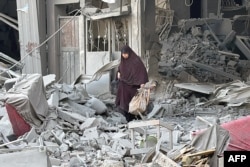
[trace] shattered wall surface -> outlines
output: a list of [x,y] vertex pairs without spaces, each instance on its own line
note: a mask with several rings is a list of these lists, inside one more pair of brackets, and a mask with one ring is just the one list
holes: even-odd
[[[239,55],[235,54],[236,55],[230,54],[233,52],[229,50],[225,52],[221,52],[215,41],[207,30],[203,31],[198,28],[191,28],[191,32],[183,33],[176,33],[166,40],[162,42],[163,44],[161,55],[161,58],[159,62],[159,73],[169,78],[175,78],[179,76],[182,71],[185,71],[192,75],[196,78],[201,82],[223,83],[231,81],[235,79],[240,79],[246,80],[249,73],[249,69],[247,65],[243,65],[244,63],[247,64],[250,62],[247,60],[241,60]],[[186,60],[191,60],[195,62],[199,63],[200,66],[191,63]],[[198,48],[192,53],[195,46]],[[215,73],[214,70],[218,70]]]

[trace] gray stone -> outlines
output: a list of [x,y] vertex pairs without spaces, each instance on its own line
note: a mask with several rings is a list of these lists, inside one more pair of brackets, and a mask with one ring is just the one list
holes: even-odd
[[124,167],[124,163],[122,161],[108,160],[104,160],[104,161],[101,167]]
[[99,134],[97,130],[97,127],[92,127],[94,128],[90,128],[85,130],[83,136],[79,139],[83,140],[87,140],[96,139],[99,137]]
[[107,106],[100,100],[94,97],[90,98],[92,99],[89,99],[85,105],[95,110],[96,112],[96,114],[102,114],[106,112],[107,110]]
[[88,129],[86,128],[90,128],[97,125],[98,124],[98,120],[95,118],[88,118],[84,123],[80,125],[80,129],[83,130]]
[[26,150],[19,152],[12,153],[0,154],[0,166],[5,167],[42,167],[46,167],[49,165],[48,160],[48,156],[47,158],[46,152],[39,152],[38,149],[33,149],[29,150]]

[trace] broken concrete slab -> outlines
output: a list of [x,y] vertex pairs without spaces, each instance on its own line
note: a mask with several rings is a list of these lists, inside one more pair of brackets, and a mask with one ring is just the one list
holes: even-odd
[[55,82],[56,76],[55,74],[51,74],[43,76],[43,80],[44,86],[45,88]]
[[240,81],[236,81],[228,83],[219,85],[218,85],[216,89],[213,94],[214,94],[214,98],[204,103],[199,103],[202,105],[207,105],[215,103],[217,103],[217,104],[221,102],[227,103],[228,106],[241,106],[242,104],[249,103],[248,98],[249,100],[250,85],[247,84]]
[[47,101],[49,106],[58,107],[59,105],[59,94],[60,94],[58,89],[56,89],[50,96],[48,100]]
[[59,146],[60,145],[63,144],[63,139],[64,139],[66,135],[65,134],[62,130],[52,130],[51,132],[55,138],[55,140]]
[[35,167],[33,166],[40,167],[47,167],[49,166],[48,157],[46,154],[46,152],[39,152],[38,149],[32,149],[30,150],[24,150],[20,152],[8,153],[4,154],[0,154],[0,165],[6,167],[16,167],[14,166],[23,167]]
[[65,101],[61,102],[60,106],[61,106],[65,109],[71,110],[71,112],[80,114],[81,115],[85,117],[93,117],[95,115],[96,111],[93,109],[87,106],[79,104],[73,101],[69,100],[63,100]]
[[81,124],[79,128],[81,129],[79,130],[84,130],[92,127],[97,126],[98,122],[99,121],[95,118],[89,118],[85,120],[84,123]]
[[124,163],[122,161],[108,160],[107,159],[105,160],[104,161],[101,167],[124,167]]
[[38,137],[38,133],[37,135],[36,131],[34,127],[32,127],[31,130],[22,136],[26,141],[30,143],[30,142],[34,142]]
[[60,166],[61,164],[61,160],[57,158],[51,157],[50,155],[49,160],[50,164],[52,167],[55,166]]
[[147,116],[148,120],[149,119],[153,117],[158,114],[158,113],[162,108],[162,106],[158,104],[155,104],[153,109]]
[[53,154],[54,153],[58,150],[59,146],[57,143],[49,141],[44,141],[44,145],[45,145],[48,152]]
[[118,153],[120,157],[124,157],[125,155],[129,153],[129,149],[120,144],[119,141],[115,140],[112,146],[112,151],[113,149],[115,153],[116,151],[117,155]]
[[165,155],[161,152],[159,152],[154,156],[153,161],[153,163],[155,163],[161,166],[162,167],[166,165],[167,164],[172,167],[180,167],[180,165]]
[[178,81],[181,82],[189,82],[193,83],[198,82],[198,78],[197,80],[193,75],[191,75],[185,71],[181,71],[177,78]]
[[86,106],[91,108],[95,110],[96,112],[96,114],[102,114],[106,112],[107,110],[107,106],[100,100],[98,98],[92,97],[91,99],[87,100],[87,102],[85,104]]
[[241,77],[237,76],[231,74],[215,68],[201,63],[199,63],[189,59],[186,59],[187,62],[197,67],[201,68],[205,70],[207,70],[214,73],[222,76],[227,77],[234,80],[239,80],[240,78]]
[[82,137],[80,137],[80,140],[86,140],[97,139],[99,137],[99,133],[97,129],[97,127],[93,127],[91,128],[86,129],[85,128],[84,133]]
[[78,125],[79,127],[79,122],[84,122],[86,119],[86,117],[84,117],[81,115],[77,113],[73,113],[66,111],[62,110],[64,109],[58,108],[58,117],[61,118],[61,119],[66,121],[74,125]]
[[173,85],[176,87],[181,88],[182,88],[190,90],[201,93],[208,94],[212,94],[215,90],[215,86],[214,84],[204,83],[178,83]]
[[129,135],[127,133],[123,133],[119,132],[117,133],[112,133],[111,135],[113,140],[114,139],[118,139],[123,138]]

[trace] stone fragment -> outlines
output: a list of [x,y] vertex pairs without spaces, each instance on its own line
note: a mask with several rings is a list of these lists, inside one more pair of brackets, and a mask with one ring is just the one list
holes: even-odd
[[104,160],[103,165],[100,167],[124,167],[124,163],[122,161],[108,160]]

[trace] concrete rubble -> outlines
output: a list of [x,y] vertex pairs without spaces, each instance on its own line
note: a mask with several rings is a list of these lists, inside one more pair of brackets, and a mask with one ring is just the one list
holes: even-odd
[[[174,77],[181,77],[182,72],[185,72],[192,76],[200,82],[225,83],[229,81],[240,79],[246,81],[249,74],[249,66],[247,65],[250,61],[241,58],[239,54],[233,53],[236,47],[241,50],[245,58],[247,58],[249,54],[248,52],[249,48],[249,37],[242,38],[233,31],[235,30],[230,30],[232,37],[228,40],[229,37],[225,34],[226,35],[221,34],[217,36],[214,32],[215,30],[211,29],[209,23],[210,19],[192,19],[183,21],[180,26],[185,27],[182,29],[188,28],[188,30],[177,33],[173,35],[164,41],[161,53],[161,57],[159,63],[159,72],[169,78]],[[215,19],[213,23],[214,25],[217,21],[217,26],[222,19]],[[224,40],[228,41],[221,47]],[[236,41],[241,41],[239,43]]]
[[[115,110],[115,95],[111,93],[95,96],[87,93],[84,85],[88,83],[81,80],[83,76],[79,76],[73,84],[68,84],[56,82],[55,75],[42,76],[38,74],[19,75],[14,72],[9,71],[14,78],[3,77],[1,93],[0,124],[0,165],[8,167],[17,165],[28,167],[34,166],[49,167],[76,167],[80,166],[97,167],[122,167],[143,166],[147,167],[160,166],[208,166],[221,167],[220,162],[223,151],[229,149],[242,150],[250,146],[229,135],[233,133],[240,138],[245,134],[231,126],[249,122],[249,113],[250,89],[249,77],[250,72],[249,51],[250,37],[241,36],[229,28],[227,34],[219,33],[214,26],[221,26],[229,20],[221,18],[211,18],[209,19],[200,19],[180,20],[179,25],[183,30],[178,33],[174,33],[167,39],[161,42],[162,46],[158,67],[161,77],[155,79],[156,86],[150,94],[150,102],[146,111],[143,115],[142,119],[129,122],[119,113]],[[114,61],[97,71],[89,82],[97,82],[102,74],[117,66],[120,61]],[[95,8],[86,8],[85,12],[90,14],[102,12]],[[96,19],[111,16],[98,14],[91,17]],[[241,55],[233,51],[236,47],[241,51]],[[7,69],[1,66],[2,71]],[[16,158],[15,162],[10,160]]]
[[[4,105],[8,100],[14,89],[18,90],[18,86],[25,82],[19,78],[10,90],[1,92],[7,98],[2,101],[1,113],[0,160],[1,164],[13,165],[4,160],[20,154],[36,154],[46,159],[40,166],[101,166],[105,167],[120,166],[135,166],[139,164],[149,166],[155,163],[161,164],[162,158],[177,166],[184,162],[171,160],[171,156],[166,156],[165,153],[180,149],[194,141],[195,131],[205,129],[221,123],[229,122],[239,117],[248,113],[248,109],[241,106],[249,102],[247,94],[238,94],[248,90],[248,85],[239,81],[235,81],[230,84],[218,85],[214,85],[214,90],[208,93],[200,91],[193,91],[186,88],[174,86],[177,81],[164,84],[166,81],[157,81],[158,85],[155,90],[151,92],[151,102],[148,107],[148,111],[145,115],[149,121],[141,120],[134,121],[127,123],[121,114],[114,112],[114,95],[110,94],[106,95],[104,99],[87,94],[80,83],[75,85],[60,84],[55,82],[55,77],[52,75],[43,77],[43,88],[37,89],[35,94],[40,94],[45,90],[44,95],[48,109],[39,111],[39,103],[34,112],[45,116],[36,118],[41,123],[35,124],[31,118],[22,117],[30,124],[31,128],[22,135],[18,136],[14,135],[7,111]],[[232,105],[230,99],[236,96],[242,101],[240,105]],[[29,160],[20,158],[17,162],[25,163]],[[36,75],[28,75],[28,78],[42,78]],[[223,89],[233,93],[223,94]],[[28,164],[32,166],[33,161],[30,159]],[[208,95],[214,95],[209,101]],[[219,104],[226,101],[227,105]],[[14,92],[20,95],[23,92]],[[22,111],[28,108],[23,106]],[[130,132],[134,129],[133,136]],[[32,92],[29,97],[33,97]],[[158,124],[156,120],[161,120]],[[204,162],[209,163],[208,159]],[[204,95],[203,98],[199,93]]]

